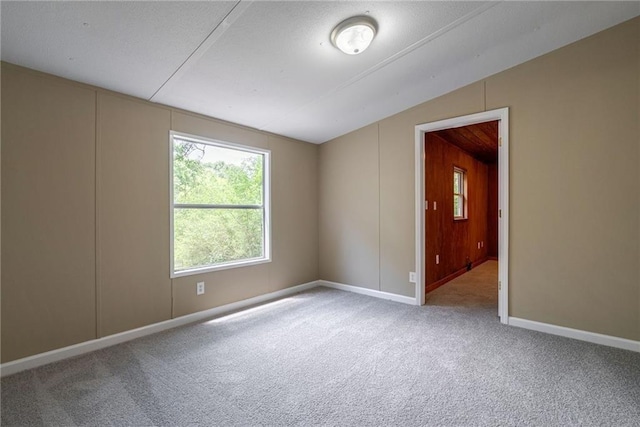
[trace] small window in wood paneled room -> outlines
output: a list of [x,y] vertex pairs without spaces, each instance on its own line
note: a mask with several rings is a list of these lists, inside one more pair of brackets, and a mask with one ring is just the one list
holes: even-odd
[[466,192],[466,171],[458,167],[454,167],[453,174],[453,204],[454,220],[467,219]]

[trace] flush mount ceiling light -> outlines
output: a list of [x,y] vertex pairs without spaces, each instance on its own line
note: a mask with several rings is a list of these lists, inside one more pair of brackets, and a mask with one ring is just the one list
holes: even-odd
[[355,55],[361,53],[366,50],[375,36],[377,30],[375,21],[367,16],[357,16],[345,20],[335,27],[331,34],[331,40],[334,45],[343,52],[350,55]]

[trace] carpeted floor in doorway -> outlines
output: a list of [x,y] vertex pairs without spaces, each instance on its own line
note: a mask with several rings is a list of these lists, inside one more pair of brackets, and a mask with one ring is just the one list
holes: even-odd
[[495,285],[478,277],[495,275],[495,263],[486,263],[429,295],[429,306],[416,307],[331,289],[318,288],[238,314],[172,330],[2,379],[2,425],[110,426],[345,425],[459,425],[551,426],[584,425],[640,426],[640,354],[501,325],[496,318]]

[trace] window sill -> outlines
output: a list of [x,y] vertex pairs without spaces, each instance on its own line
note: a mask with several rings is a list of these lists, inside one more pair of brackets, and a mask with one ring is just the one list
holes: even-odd
[[468,221],[468,218],[454,218],[454,222],[459,222]]
[[170,278],[176,278],[207,273],[218,271],[225,270],[242,267],[245,267],[262,264],[268,263],[272,262],[270,257],[268,258],[260,258],[241,261],[217,265],[215,266],[208,266],[178,271],[171,274]]

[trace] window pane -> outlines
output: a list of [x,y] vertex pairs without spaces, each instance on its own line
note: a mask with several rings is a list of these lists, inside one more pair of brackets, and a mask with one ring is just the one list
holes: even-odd
[[454,185],[453,190],[454,194],[459,194],[460,192],[460,175],[458,172],[454,171]]
[[462,217],[463,215],[463,202],[462,197],[464,196],[458,195],[454,195],[454,217]]
[[263,155],[229,148],[224,148],[201,143],[180,140],[176,138],[174,142],[174,204],[225,204],[262,205],[263,161]]
[[262,257],[264,253],[262,244],[263,240],[263,209],[174,209],[174,267],[175,271],[236,261]]

